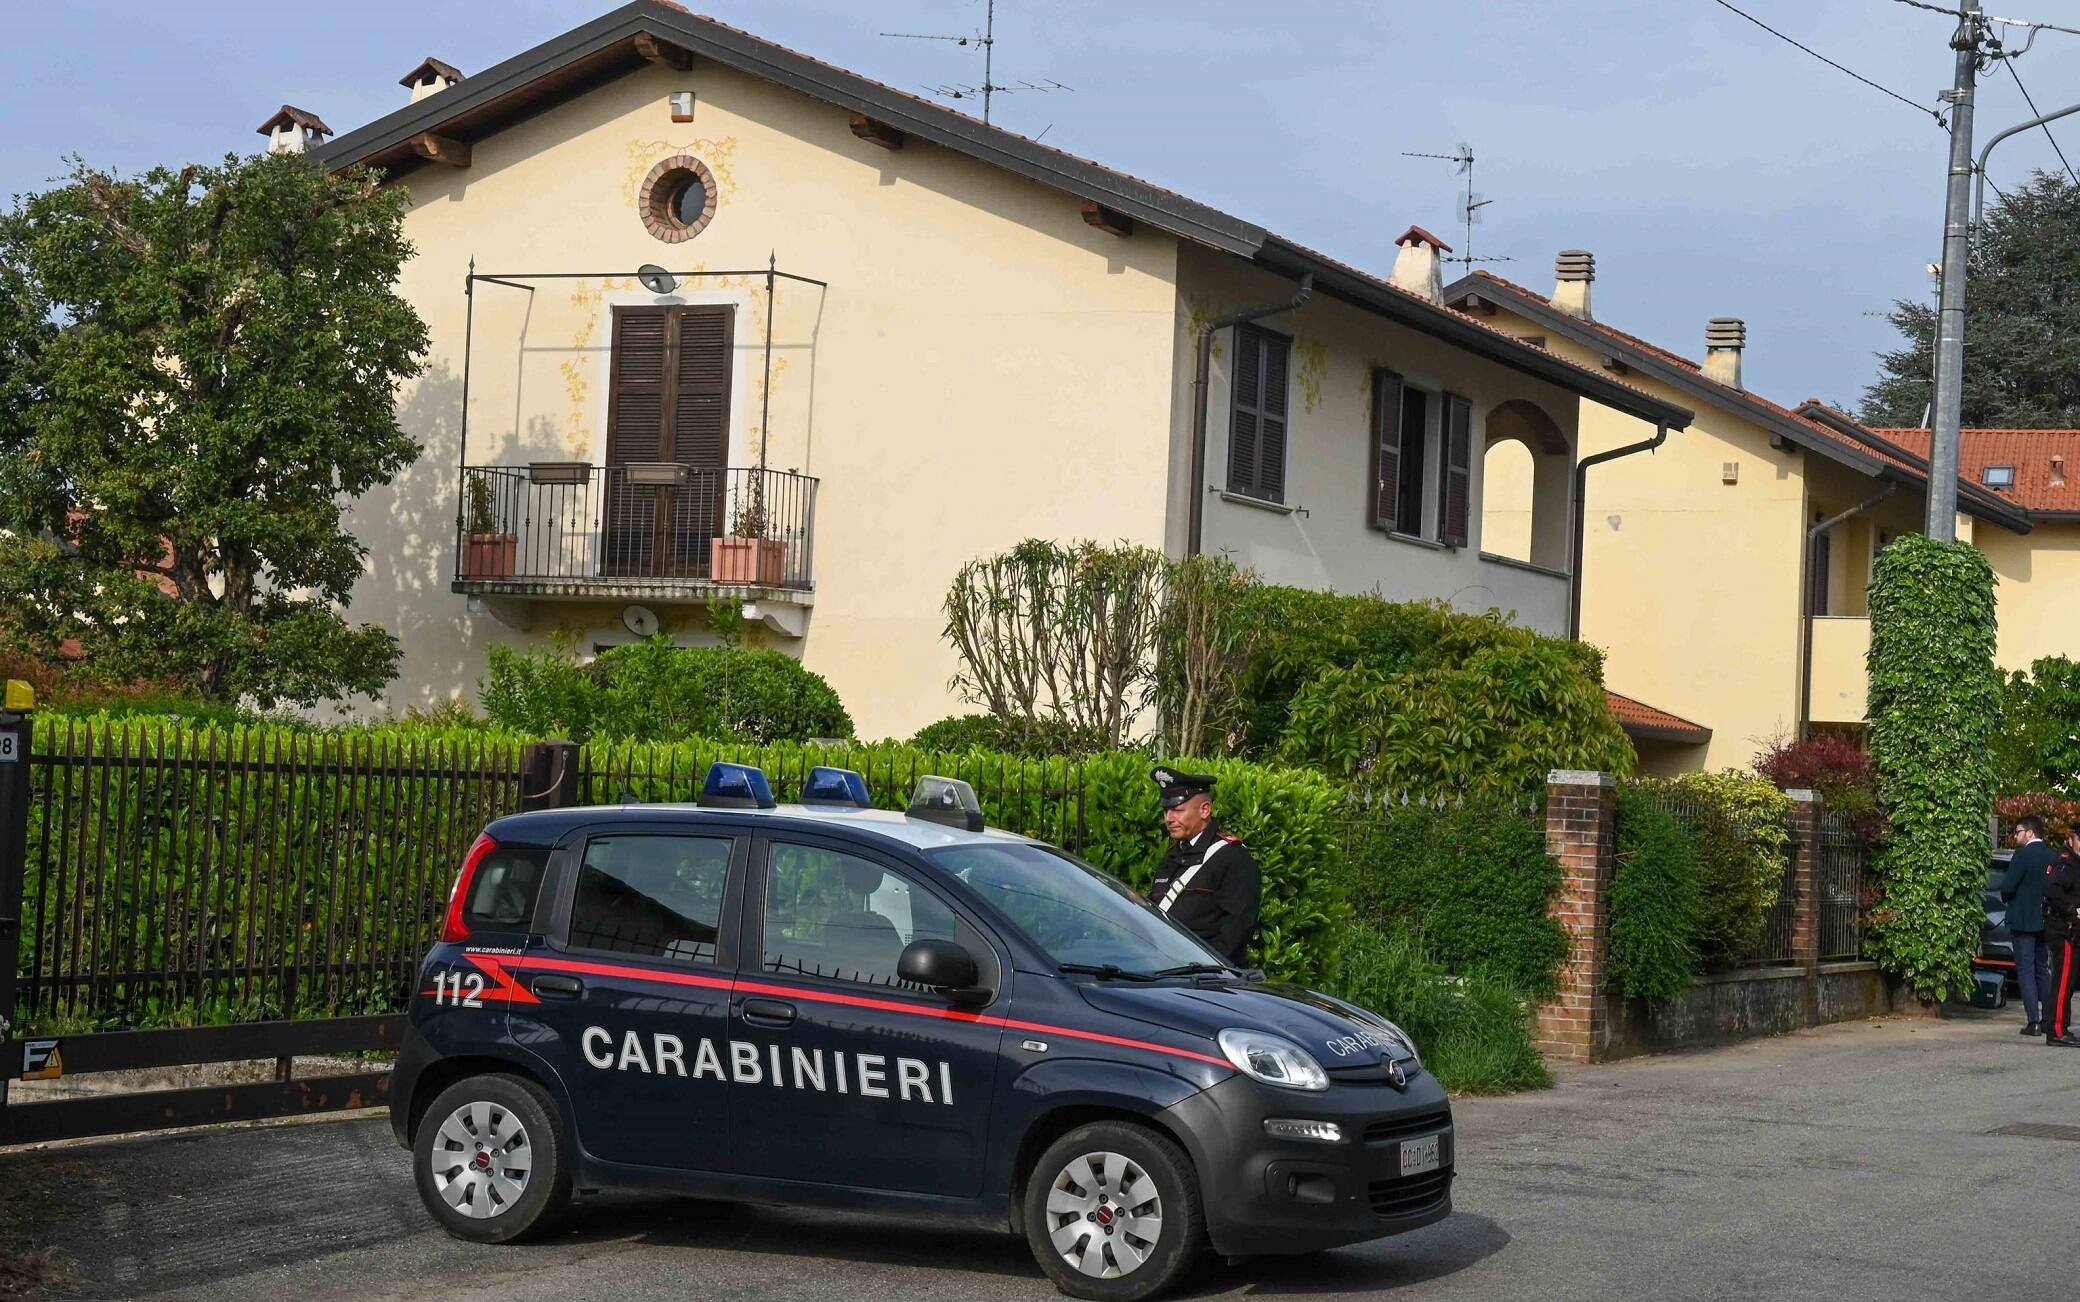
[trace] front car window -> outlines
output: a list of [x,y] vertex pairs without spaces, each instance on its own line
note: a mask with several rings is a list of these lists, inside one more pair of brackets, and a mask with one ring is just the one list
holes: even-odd
[[952,845],[927,852],[927,857],[994,906],[1057,964],[1115,965],[1128,970],[1152,970],[1197,963],[1220,963],[1221,959],[1155,909],[1142,902],[1108,876],[1051,848],[1034,843]]
[[935,939],[958,942],[974,957],[987,985],[993,966],[987,944],[937,896],[877,861],[826,847],[775,841],[769,849],[764,922],[763,966],[768,972],[910,988],[896,973],[902,950],[916,940]]

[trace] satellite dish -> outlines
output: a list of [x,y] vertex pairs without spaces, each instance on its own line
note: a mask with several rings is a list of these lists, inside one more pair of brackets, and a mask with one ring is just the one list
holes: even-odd
[[677,278],[665,269],[655,264],[645,264],[638,269],[637,276],[642,285],[654,294],[665,295],[673,293],[679,284]]
[[660,624],[658,616],[648,608],[640,605],[632,605],[625,608],[622,614],[623,625],[633,634],[639,637],[648,638],[658,631]]

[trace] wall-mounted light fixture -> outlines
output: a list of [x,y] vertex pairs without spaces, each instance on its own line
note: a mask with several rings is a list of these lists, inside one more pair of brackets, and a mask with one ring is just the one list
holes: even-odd
[[694,93],[690,91],[677,91],[671,93],[668,98],[671,120],[675,123],[689,123],[693,121],[694,105]]

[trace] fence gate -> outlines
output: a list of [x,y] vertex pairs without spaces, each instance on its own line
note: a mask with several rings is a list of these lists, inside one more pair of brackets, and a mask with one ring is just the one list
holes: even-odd
[[[354,1055],[397,1048],[417,964],[434,931],[455,866],[485,822],[520,805],[521,749],[460,742],[405,743],[267,728],[220,729],[49,721],[39,728],[20,713],[0,718],[0,832],[0,1040],[0,1145],[368,1106],[387,1101],[388,1073],[380,1064],[321,1078],[291,1079],[293,1056]],[[275,1059],[273,1081],[29,1101],[7,1084],[96,1072],[254,1060]]]

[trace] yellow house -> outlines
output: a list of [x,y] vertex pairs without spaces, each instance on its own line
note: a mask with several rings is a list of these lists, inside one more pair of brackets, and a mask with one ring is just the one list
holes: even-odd
[[404,78],[410,102],[329,142],[315,114],[271,118],[270,147],[306,150],[330,168],[370,163],[410,196],[403,289],[431,328],[427,371],[400,396],[403,421],[426,451],[392,486],[357,503],[354,525],[375,553],[353,611],[395,629],[406,647],[392,708],[469,693],[491,644],[572,639],[584,653],[660,630],[691,644],[710,639],[708,601],[742,601],[759,640],[798,656],[835,685],[865,736],[902,735],[954,709],[940,602],[959,565],[1028,537],[1123,539],[1169,552],[1228,553],[1275,581],[1505,609],[1549,633],[1566,629],[1573,596],[1569,515],[1539,515],[1515,557],[1483,551],[1483,449],[1502,439],[1532,447],[1540,490],[1565,493],[1585,412],[1613,412],[1649,431],[1682,428],[1690,408],[1439,302],[1441,241],[1410,227],[1387,279],[1342,264],[1239,218],[669,5],[639,0],[479,73],[427,59]]
[[[1721,317],[1706,324],[1701,363],[1597,321],[1593,311],[1594,258],[1571,250],[1558,258],[1554,292],[1549,296],[1482,272],[1447,287],[1446,300],[1564,358],[1603,369],[1651,394],[1695,408],[1689,430],[1645,455],[1590,469],[1585,482],[1580,637],[1607,649],[1607,684],[1710,731],[1702,738],[1667,728],[1637,741],[1644,768],[1655,773],[1745,765],[1770,744],[1817,729],[1856,730],[1865,726],[1868,577],[1874,555],[1893,537],[1922,528],[1928,472],[1926,431],[1872,430],[1814,399],[1792,408],[1765,399],[1744,384],[1745,322]],[[1958,534],[1984,551],[1999,578],[2000,664],[2021,669],[2039,656],[2080,652],[2080,497],[2066,486],[2065,465],[2080,465],[2080,434],[2046,431],[1972,431],[1960,467]],[[1539,493],[1514,449],[1500,445],[1489,452],[1487,509],[1492,546],[1520,546],[1532,518],[1559,506]],[[1581,461],[1654,433],[1640,422],[1606,407],[1582,406]]]

